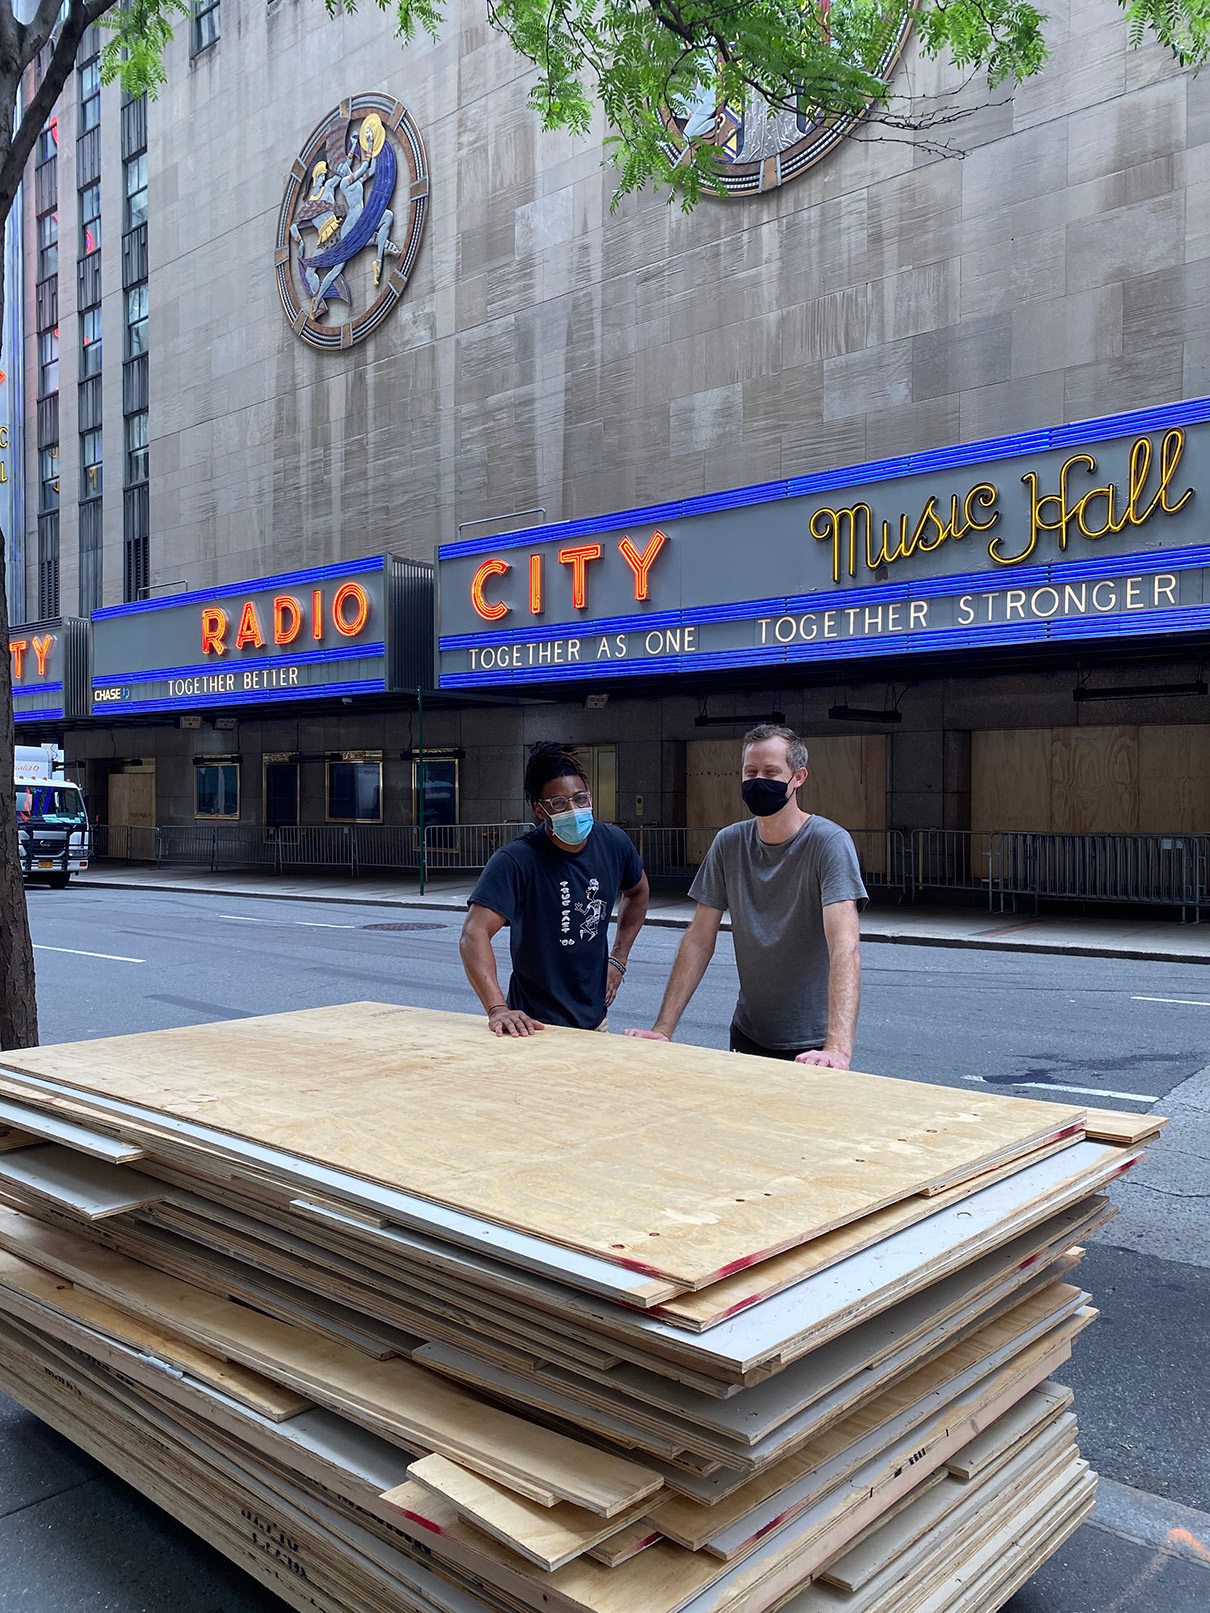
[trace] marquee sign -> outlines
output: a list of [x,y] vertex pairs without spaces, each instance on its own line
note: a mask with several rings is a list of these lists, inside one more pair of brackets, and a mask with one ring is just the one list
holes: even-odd
[[392,556],[377,557],[180,595],[166,600],[110,607],[93,613],[92,715],[168,710],[191,710],[384,691],[430,682],[431,567]]
[[50,721],[87,714],[87,685],[88,621],[82,617],[13,626],[9,635],[9,653],[13,690],[14,719],[18,724]]
[[439,686],[473,687],[823,661],[1020,642],[1179,632],[1210,629],[1210,533],[1198,492],[1210,483],[1210,398],[592,519],[441,546],[439,553]]

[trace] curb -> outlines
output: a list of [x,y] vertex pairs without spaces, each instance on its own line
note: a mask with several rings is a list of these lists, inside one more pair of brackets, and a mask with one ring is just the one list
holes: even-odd
[[[1204,954],[1139,947],[1097,945],[1079,942],[1053,942],[920,934],[915,932],[862,933],[862,943],[1101,958],[1210,966],[1210,936]],[[76,889],[98,888],[283,901],[299,901],[343,905],[452,912],[463,912],[466,898],[404,897],[350,895],[213,886],[202,887],[183,883],[149,883],[110,877],[76,878]],[[649,913],[646,927],[686,930],[689,919]],[[721,928],[729,932],[731,924],[724,918]]]
[[1099,1476],[1094,1511],[1086,1521],[1089,1526],[1210,1569],[1210,1514]]

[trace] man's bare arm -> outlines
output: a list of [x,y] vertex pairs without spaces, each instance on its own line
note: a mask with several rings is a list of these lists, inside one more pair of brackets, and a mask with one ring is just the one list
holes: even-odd
[[[644,872],[635,886],[623,891],[617,912],[615,934],[609,955],[625,965],[633,945],[644,923],[649,903],[649,882]],[[623,976],[618,969],[607,969],[606,1005],[611,1007]]]
[[858,910],[854,900],[826,905],[823,910],[824,929],[829,951],[828,1016],[825,1047],[800,1054],[797,1062],[841,1069],[850,1069],[860,1003],[860,963]]
[[506,922],[501,915],[482,905],[474,904],[468,910],[459,941],[459,951],[467,977],[488,1015],[489,1028],[497,1035],[525,1036],[544,1028],[543,1024],[519,1010],[510,1009],[499,983],[492,939]]
[[714,952],[722,915],[721,910],[698,903],[694,918],[682,939],[654,1027],[649,1031],[635,1029],[627,1030],[624,1034],[645,1039],[670,1040],[685,1009],[701,981]]

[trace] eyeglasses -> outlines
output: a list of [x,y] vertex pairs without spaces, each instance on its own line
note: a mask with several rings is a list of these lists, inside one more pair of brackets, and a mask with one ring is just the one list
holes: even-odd
[[569,797],[558,796],[550,798],[543,798],[539,804],[552,814],[563,812],[571,808],[583,809],[592,806],[592,797],[590,791],[580,791]]

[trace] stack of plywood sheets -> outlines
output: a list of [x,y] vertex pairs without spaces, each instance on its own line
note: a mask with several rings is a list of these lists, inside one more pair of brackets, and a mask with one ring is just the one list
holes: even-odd
[[0,1084],[0,1385],[301,1608],[562,1613],[894,1612],[996,1609],[1088,1513],[1095,1484],[1077,1450],[1069,1395],[1050,1381],[1095,1313],[1077,1281],[1081,1242],[1113,1213],[1104,1190],[1164,1122],[557,1029],[520,1041],[491,1039],[480,1020],[367,1004],[4,1054]]

